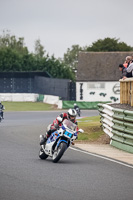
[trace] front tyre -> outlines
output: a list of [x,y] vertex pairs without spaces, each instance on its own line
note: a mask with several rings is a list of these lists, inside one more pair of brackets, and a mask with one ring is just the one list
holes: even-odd
[[56,163],[59,161],[67,148],[67,144],[63,142],[61,143],[60,143],[56,151],[54,152],[53,157],[53,162]]
[[39,152],[39,156],[41,160],[42,158],[43,160],[47,158],[48,156],[49,155],[45,154],[44,149],[43,151],[42,146]]

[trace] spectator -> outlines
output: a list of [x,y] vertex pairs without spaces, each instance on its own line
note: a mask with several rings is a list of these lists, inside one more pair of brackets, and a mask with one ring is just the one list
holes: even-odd
[[126,57],[127,67],[127,72],[126,76],[123,76],[123,80],[125,80],[127,78],[133,77],[133,60],[132,56],[128,56]]
[[127,56],[126,58],[127,68],[129,66],[132,60],[132,56]]
[[128,65],[125,59],[125,63],[124,61],[123,65],[126,69],[127,68],[127,64]]
[[126,77],[127,77],[127,70],[126,66],[125,68],[123,64],[119,64],[119,69],[122,73],[121,78]]
[[[130,62],[127,68],[127,73],[127,77],[133,77],[133,60],[130,60]],[[130,74],[132,76],[128,76]]]

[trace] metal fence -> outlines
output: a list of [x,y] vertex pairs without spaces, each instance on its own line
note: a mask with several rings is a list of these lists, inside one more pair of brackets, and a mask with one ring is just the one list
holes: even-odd
[[68,79],[59,79],[51,78],[47,73],[43,72],[10,72],[6,73],[2,72],[1,74],[0,72],[0,93],[36,93],[41,94],[54,95],[58,96],[63,100],[76,100],[76,84],[72,82]]

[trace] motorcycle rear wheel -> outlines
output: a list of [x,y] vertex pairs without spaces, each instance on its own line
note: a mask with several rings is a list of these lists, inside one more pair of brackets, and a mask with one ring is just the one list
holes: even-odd
[[39,152],[39,156],[41,160],[42,158],[43,160],[47,158],[48,156],[49,155],[45,154],[44,149],[43,151],[42,146]]
[[67,148],[67,144],[63,142],[61,143],[60,143],[57,149],[58,150],[54,152],[53,157],[53,162],[56,163],[59,161]]

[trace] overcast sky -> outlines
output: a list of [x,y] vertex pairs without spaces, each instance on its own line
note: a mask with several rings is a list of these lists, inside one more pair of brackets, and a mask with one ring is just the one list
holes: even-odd
[[45,48],[46,52],[50,55],[54,54],[56,58],[61,57],[62,59],[63,54],[67,52],[67,48],[71,48],[71,46],[77,44],[82,47],[86,46],[90,46],[91,44],[99,39],[104,39],[105,37],[116,38],[120,38],[119,42],[120,41],[124,42],[133,47],[133,0],[0,0],[0,33],[1,35],[3,30],[9,30],[11,34],[17,37],[24,37],[25,44],[28,48],[30,52],[34,51],[35,40],[40,39],[41,43]]

